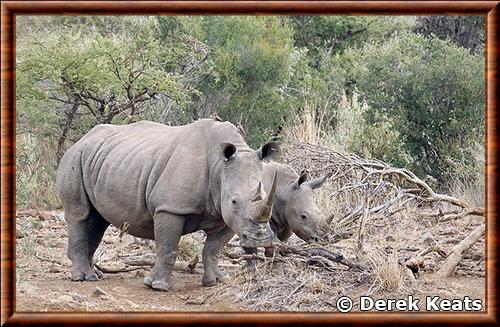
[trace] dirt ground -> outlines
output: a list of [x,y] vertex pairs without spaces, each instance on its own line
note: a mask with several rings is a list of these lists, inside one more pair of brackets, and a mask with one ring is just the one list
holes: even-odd
[[[70,260],[66,257],[67,235],[62,213],[57,211],[43,212],[31,210],[17,216],[16,279],[16,311],[230,311],[239,310],[237,305],[227,300],[217,298],[207,299],[214,293],[214,289],[201,286],[202,270],[199,264],[193,273],[174,271],[172,276],[174,292],[157,292],[143,285],[143,278],[148,268],[131,267],[132,271],[113,273],[105,273],[105,279],[93,282],[71,282],[70,277]],[[97,260],[103,268],[119,270],[125,265],[120,260],[120,256],[141,255],[153,255],[152,246],[125,234],[120,240],[118,228],[110,227],[107,231],[99,248],[96,253]],[[226,269],[234,270],[239,268],[235,265]]]
[[[199,263],[194,272],[173,271],[173,292],[155,292],[143,285],[143,278],[150,268],[125,265],[125,258],[133,256],[153,255],[153,245],[125,234],[120,238],[120,231],[113,227],[109,228],[96,254],[99,265],[107,270],[132,270],[115,273],[105,273],[105,278],[95,282],[71,282],[70,277],[70,260],[66,257],[67,235],[62,211],[50,211],[26,210],[18,213],[16,221],[17,242],[16,253],[16,311],[234,311],[251,310],[235,297],[221,295],[227,287],[222,286],[207,288],[201,285],[202,269]],[[426,278],[425,274],[418,278],[418,292],[414,293],[415,297],[422,299],[427,295],[434,295],[449,299],[467,296],[485,301],[484,258],[473,258],[484,252],[484,240],[467,257],[468,263],[458,267],[456,276],[438,283]],[[179,256],[181,260],[187,260],[200,251],[203,238],[203,234],[196,234],[183,239]],[[346,287],[349,297],[355,299],[368,292],[372,283],[368,281],[356,283]],[[234,276],[242,274],[242,266],[223,259],[222,264],[225,270]],[[400,293],[377,292],[371,295],[375,298],[400,298],[404,296]],[[467,273],[462,272],[461,267],[467,267]],[[355,302],[354,311],[359,307]]]

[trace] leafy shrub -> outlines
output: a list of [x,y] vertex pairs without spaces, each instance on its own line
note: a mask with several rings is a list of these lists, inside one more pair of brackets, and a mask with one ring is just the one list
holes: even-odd
[[[462,149],[472,142],[481,140],[484,135],[484,58],[472,54],[466,49],[458,47],[450,42],[437,39],[428,39],[422,36],[406,33],[393,38],[383,45],[367,45],[361,49],[350,49],[345,56],[336,58],[346,69],[346,80],[358,90],[370,108],[366,113],[365,118],[368,125],[384,124],[389,116],[394,129],[399,133],[400,144],[404,144],[406,151],[414,159],[410,167],[418,174],[423,175],[428,174],[443,182],[455,173],[456,165],[445,157],[461,160]],[[396,164],[405,165],[404,153],[396,158]],[[384,137],[378,134],[373,137]]]

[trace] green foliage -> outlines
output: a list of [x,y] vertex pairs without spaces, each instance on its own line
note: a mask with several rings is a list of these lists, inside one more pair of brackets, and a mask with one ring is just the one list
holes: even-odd
[[482,139],[484,135],[484,58],[470,54],[466,49],[460,48],[448,42],[437,39],[429,39],[409,33],[393,38],[383,45],[367,45],[361,51],[351,50],[342,58],[336,58],[342,61],[348,72],[349,79],[363,95],[372,110],[367,112],[367,124],[377,124],[386,117],[390,117],[408,152],[415,160],[411,166],[418,174],[427,173],[443,182],[453,171],[453,165],[444,158],[450,156],[457,159],[462,148],[469,142]]
[[385,113],[375,112],[376,117],[375,122],[371,124],[367,123],[366,118],[367,113],[371,110],[366,102],[361,102],[358,95],[355,91],[350,99],[344,93],[338,106],[337,111],[337,125],[334,132],[329,133],[331,146],[340,151],[348,153],[354,153],[364,158],[377,159],[392,164],[402,166],[407,166],[411,164],[413,160],[406,150],[405,144],[401,140],[400,134],[398,130],[394,125],[394,121]]
[[427,174],[437,177],[443,185],[458,188],[481,176],[476,174],[481,164],[476,145],[484,144],[484,59],[481,55],[484,44],[484,21],[482,17],[337,16],[285,17],[233,16],[163,16],[159,17],[95,16],[19,16],[16,21],[16,65],[17,165],[17,200],[20,207],[57,207],[58,202],[53,183],[57,162],[64,150],[95,125],[101,123],[124,124],[143,119],[174,125],[184,124],[215,114],[245,129],[247,143],[254,148],[265,142],[278,127],[295,136],[313,142],[325,141],[336,149],[410,168],[423,178]]
[[200,86],[204,97],[198,104],[198,108],[203,108],[204,116],[213,112],[217,112],[221,118],[243,125],[247,133],[247,140],[250,145],[255,147],[268,140],[271,133],[277,126],[281,124],[287,109],[281,91],[289,82],[292,59],[292,30],[286,26],[282,26],[280,18],[276,17],[205,17],[203,21],[207,45],[212,49],[210,61],[213,70]]
[[398,32],[411,29],[414,25],[414,17],[394,16],[395,17],[380,16],[297,16],[290,18],[294,31],[294,42],[297,47],[306,47],[310,52],[310,59],[314,67],[318,64],[322,56],[322,52],[326,52],[330,55],[344,52],[347,48],[355,48],[367,43],[379,43],[383,42],[390,36]]
[[484,49],[485,31],[485,16],[422,16],[417,18],[416,24],[414,31],[425,36],[432,38],[436,37],[443,40],[449,40],[461,47],[468,49],[472,52],[482,54]]

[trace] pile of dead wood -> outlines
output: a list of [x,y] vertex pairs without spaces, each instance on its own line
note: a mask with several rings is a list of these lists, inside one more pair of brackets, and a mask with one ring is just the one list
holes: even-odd
[[[369,219],[389,219],[397,213],[410,208],[432,224],[447,222],[463,218],[470,215],[485,216],[485,208],[472,205],[458,198],[437,192],[426,182],[407,169],[393,167],[379,160],[368,160],[355,155],[345,155],[328,148],[294,140],[287,140],[287,150],[282,161],[292,166],[297,171],[307,171],[310,175],[315,176],[331,174],[328,185],[331,191],[330,198],[340,210],[342,214],[333,221],[335,235],[332,240],[336,241],[356,234],[361,251],[364,234],[363,229]],[[479,225],[447,254],[436,246],[424,249],[414,258],[408,264],[412,271],[418,271],[419,267],[423,266],[424,256],[435,251],[448,258],[445,263],[436,273],[441,277],[450,276],[468,249],[484,235],[485,229],[485,222]]]

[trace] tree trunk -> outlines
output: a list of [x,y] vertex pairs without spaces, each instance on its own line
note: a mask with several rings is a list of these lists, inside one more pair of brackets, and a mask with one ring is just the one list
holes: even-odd
[[59,138],[58,142],[56,155],[57,159],[57,163],[58,165],[65,151],[64,148],[65,142],[71,129],[71,125],[74,119],[76,113],[79,107],[79,104],[74,104],[64,112],[66,117],[65,120],[63,124],[61,135]]

